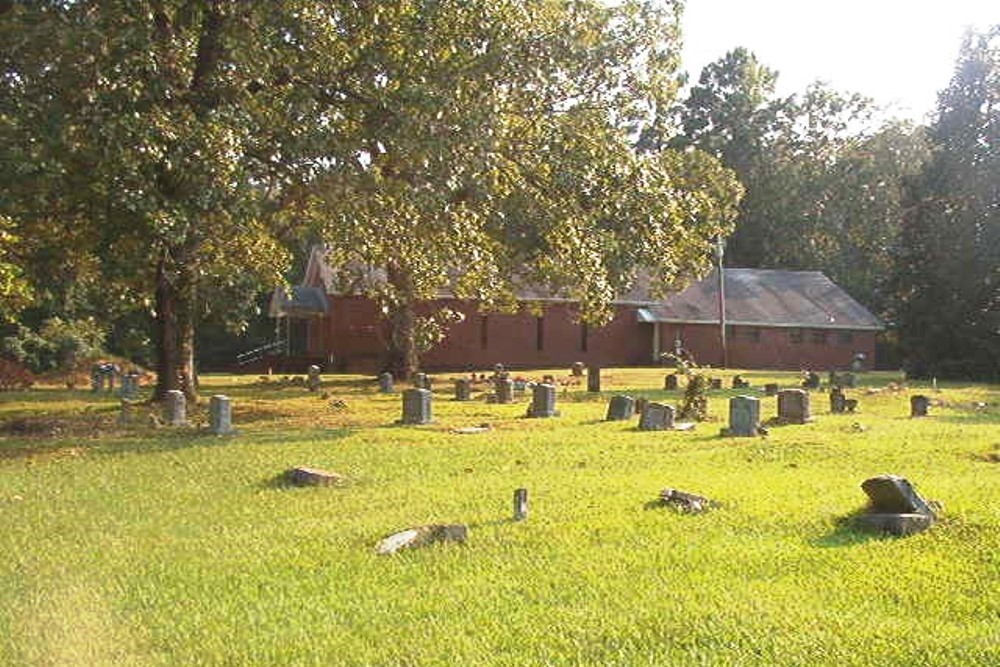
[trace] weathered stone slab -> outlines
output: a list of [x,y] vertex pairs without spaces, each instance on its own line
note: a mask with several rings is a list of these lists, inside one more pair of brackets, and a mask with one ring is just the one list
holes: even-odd
[[171,426],[183,426],[187,424],[186,415],[186,399],[183,392],[179,390],[167,390],[164,401],[164,418],[166,423]]
[[304,467],[297,467],[291,469],[286,472],[286,477],[290,483],[299,486],[328,486],[343,482],[343,476],[337,473],[332,472],[319,469]]
[[632,418],[634,414],[634,405],[635,401],[632,397],[623,395],[615,395],[610,399],[605,421],[614,421],[627,420]]
[[927,396],[921,395],[915,395],[910,397],[911,417],[921,417],[929,415],[930,400]]
[[933,516],[934,512],[929,505],[915,490],[910,482],[905,478],[895,475],[882,475],[866,479],[861,485],[861,489],[869,496],[871,507],[871,513],[919,513]]
[[432,395],[430,390],[418,388],[405,390],[402,394],[402,414],[401,423],[406,424],[426,424],[432,422],[431,403],[431,399]]
[[862,527],[887,533],[897,536],[908,536],[926,530],[933,524],[934,520],[932,516],[918,513],[871,513],[858,516],[857,520]]
[[758,434],[760,422],[760,400],[753,396],[739,395],[731,398],[729,402],[729,423],[727,435],[738,437],[752,437]]
[[546,418],[558,416],[558,412],[556,409],[556,387],[551,384],[537,384],[532,389],[532,402],[528,410],[528,416],[535,418]]
[[384,372],[378,375],[379,391],[382,393],[390,393],[393,391],[394,379],[392,374],[388,372]]
[[233,433],[232,420],[232,412],[231,401],[229,397],[224,395],[214,395],[210,398],[209,413],[209,427],[211,432],[216,435],[227,435]]
[[805,389],[785,389],[778,392],[778,419],[781,423],[790,424],[804,424],[812,421],[809,394]]
[[469,379],[462,378],[455,380],[455,401],[469,401],[471,398],[472,384]]
[[647,404],[641,415],[639,425],[639,430],[669,430],[674,427],[675,409],[673,406],[653,402]]
[[462,524],[435,524],[408,529],[383,538],[376,546],[376,553],[383,555],[390,555],[404,549],[421,548],[432,544],[449,542],[464,543],[468,537],[468,527]]
[[591,393],[599,393],[601,390],[601,367],[594,365],[590,365],[587,370],[587,391]]

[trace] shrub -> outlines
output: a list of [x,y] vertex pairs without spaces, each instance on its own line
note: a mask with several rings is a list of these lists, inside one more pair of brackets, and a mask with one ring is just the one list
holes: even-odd
[[104,329],[91,318],[80,320],[65,320],[55,317],[44,321],[37,332],[20,325],[16,334],[3,339],[3,352],[35,373],[76,367],[80,361],[96,358],[103,355]]
[[0,358],[0,391],[11,391],[22,390],[30,388],[34,382],[33,374],[21,364],[10,359]]

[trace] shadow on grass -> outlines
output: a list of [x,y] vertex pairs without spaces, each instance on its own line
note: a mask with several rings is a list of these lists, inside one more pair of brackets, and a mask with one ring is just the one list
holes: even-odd
[[238,428],[231,435],[215,435],[205,428],[179,427],[150,430],[147,433],[150,437],[104,442],[97,441],[88,449],[97,454],[112,455],[125,454],[159,453],[204,447],[221,447],[233,445],[283,445],[292,440],[298,443],[305,441],[330,441],[343,439],[353,433],[353,429],[319,429],[307,430],[295,429],[293,438],[282,431],[255,432],[251,434],[243,434]]
[[865,507],[856,510],[847,515],[838,518],[832,531],[828,534],[810,541],[811,545],[821,548],[837,548],[858,546],[874,541],[880,541],[900,539],[890,534],[864,527],[860,524],[859,517],[869,509]]

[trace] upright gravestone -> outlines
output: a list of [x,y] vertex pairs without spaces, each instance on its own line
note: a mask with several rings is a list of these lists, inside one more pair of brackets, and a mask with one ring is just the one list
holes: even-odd
[[804,424],[812,421],[809,394],[805,389],[785,389],[778,392],[778,420],[783,423],[790,424]]
[[751,437],[757,435],[760,423],[760,401],[756,397],[741,395],[730,398],[729,406],[729,420],[728,435],[739,437]]
[[779,385],[776,383],[768,383],[764,385],[764,391],[766,396],[771,397],[776,396],[780,389]]
[[431,391],[423,388],[413,388],[407,390],[402,393],[402,416],[401,423],[415,425],[431,423]]
[[314,392],[318,391],[321,385],[321,368],[317,365],[310,365],[307,370],[307,385],[310,392]]
[[165,397],[165,420],[168,425],[173,426],[184,426],[186,423],[186,400],[183,392],[178,390],[167,390]]
[[667,430],[672,429],[674,425],[675,409],[673,406],[653,402],[647,404],[641,414],[639,425],[639,430]]
[[232,423],[232,418],[231,401],[229,397],[224,395],[213,395],[210,400],[210,431],[216,435],[226,435],[233,432]]
[[915,395],[910,398],[911,412],[911,417],[921,417],[929,415],[930,399],[923,395]]
[[679,380],[677,374],[670,374],[665,377],[664,384],[664,390],[677,390],[679,387]]
[[839,414],[846,412],[846,397],[839,386],[833,386],[830,390],[829,396],[830,402],[830,413]]
[[737,375],[732,378],[732,388],[737,389],[750,388],[750,383],[743,379],[741,375]]
[[520,488],[515,490],[513,502],[513,517],[514,521],[521,521],[527,519],[528,509],[528,505],[527,488]]
[[606,421],[612,421],[627,420],[632,418],[634,414],[634,400],[632,397],[623,395],[615,395],[610,400],[606,416]]
[[556,398],[556,389],[554,385],[542,383],[534,386],[533,391],[532,403],[529,409],[529,416],[537,418],[545,418],[558,416],[558,412],[555,408]]
[[135,373],[127,373],[121,377],[120,394],[121,398],[128,400],[135,400],[138,396],[138,387],[139,375]]
[[590,365],[587,370],[587,391],[593,393],[599,393],[601,390],[601,370],[599,366],[594,365]]
[[802,383],[802,387],[806,389],[818,389],[820,386],[820,376],[814,372],[809,371],[805,375]]
[[393,390],[393,385],[394,379],[392,374],[388,372],[383,372],[378,376],[379,390],[382,393],[391,393]]
[[471,399],[471,392],[472,384],[470,380],[466,378],[462,378],[455,380],[455,401],[467,401]]
[[495,389],[497,402],[503,404],[508,404],[513,402],[514,390],[514,383],[512,379],[508,377],[500,377],[495,380]]
[[571,373],[573,377],[583,377],[585,370],[585,364],[582,362],[574,362],[571,366]]
[[713,390],[722,390],[722,378],[710,378],[710,388]]
[[418,389],[422,389],[431,390],[431,385],[430,380],[427,374],[422,372],[414,373],[413,382],[413,387]]
[[100,365],[94,365],[91,370],[91,391],[96,393],[102,390],[104,385],[104,376]]

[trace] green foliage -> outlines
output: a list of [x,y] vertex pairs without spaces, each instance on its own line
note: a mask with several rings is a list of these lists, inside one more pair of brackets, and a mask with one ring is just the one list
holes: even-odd
[[30,303],[33,291],[21,267],[12,260],[13,250],[19,239],[9,231],[13,226],[12,222],[0,213],[0,322],[13,319],[22,309]]
[[51,370],[69,370],[75,368],[79,362],[95,359],[104,353],[104,344],[107,332],[105,327],[93,319],[64,321],[60,318],[51,318],[43,322],[38,331],[34,331],[22,325],[18,326],[17,333],[4,338],[2,342],[2,352],[22,363],[35,373],[40,373]]
[[997,379],[1000,375],[1000,25],[980,34],[969,34],[962,49],[950,85],[939,95],[938,116],[929,131],[935,153],[914,185],[904,225],[901,254],[897,269],[898,314],[901,341],[910,371],[919,376],[929,376]]
[[[632,423],[602,421],[607,398],[577,389],[559,396],[557,419],[523,419],[524,406],[434,399],[435,426],[392,427],[400,412],[399,395],[379,395],[371,377],[338,376],[323,385],[349,407],[337,410],[302,387],[275,389],[243,377],[204,377],[205,391],[231,395],[238,435],[221,439],[198,431],[118,425],[119,402],[111,396],[43,389],[5,396],[0,406],[0,611],[0,663],[12,665],[449,665],[695,665],[992,667],[1000,661],[995,622],[1000,610],[1000,514],[996,501],[999,386],[913,385],[908,391],[867,394],[899,376],[861,375],[859,414],[831,415],[815,392],[812,425],[774,427],[766,438],[719,438],[731,391],[709,393],[708,421],[691,432],[639,432]],[[860,481],[885,471],[905,475],[925,498],[943,502],[942,520],[926,533],[899,539],[859,532],[844,520],[866,504]],[[400,529],[437,522],[469,524],[469,542],[383,557],[373,554],[377,540]],[[672,402],[679,394],[661,391],[663,369],[604,369],[606,391]],[[347,482],[334,488],[292,488],[278,481],[287,469],[301,464],[340,472]],[[665,486],[701,494],[721,504],[704,515],[682,514],[652,503]],[[909,419],[908,393],[926,393],[942,401],[927,418]],[[753,385],[797,385],[797,374],[740,372]],[[512,493],[522,486],[530,492],[527,521],[510,522]],[[478,435],[453,435],[449,429],[487,421],[494,429]],[[63,434],[47,437],[15,432],[15,421],[26,431],[58,426]],[[776,398],[762,396],[762,416],[775,414]],[[190,412],[203,421],[203,405]]]

